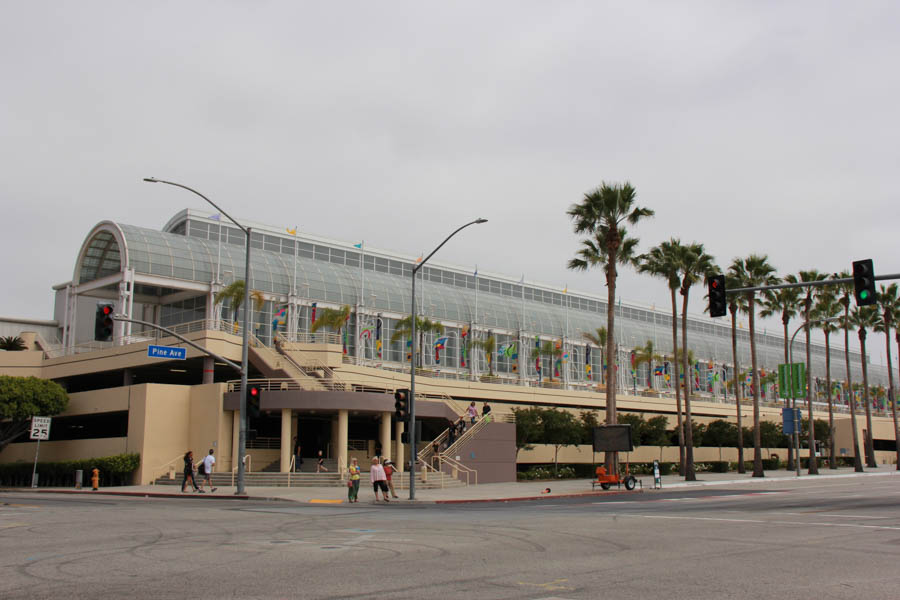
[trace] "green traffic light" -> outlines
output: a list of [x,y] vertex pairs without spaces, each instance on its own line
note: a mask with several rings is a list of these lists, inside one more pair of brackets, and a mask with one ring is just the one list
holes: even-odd
[[862,290],[859,295],[862,300],[864,300],[868,298],[869,294],[867,290]]

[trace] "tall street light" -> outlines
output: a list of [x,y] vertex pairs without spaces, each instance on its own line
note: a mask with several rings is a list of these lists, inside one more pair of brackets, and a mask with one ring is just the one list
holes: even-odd
[[416,346],[417,342],[416,325],[416,277],[417,273],[431,257],[453,237],[463,229],[474,224],[486,223],[487,219],[479,218],[460,227],[451,233],[448,237],[420,262],[413,267],[412,272],[411,323],[411,355],[409,409],[409,421],[410,471],[409,500],[415,500],[415,480],[417,456],[416,439],[415,398],[415,376],[417,352]]
[[[842,317],[833,317],[831,318],[817,319],[806,322],[797,327],[790,339],[789,348],[789,356],[790,382],[790,387],[793,388],[793,377],[792,368],[793,363],[792,356],[793,345],[796,335],[802,330],[815,324],[838,321],[840,321]],[[796,475],[800,478],[799,431],[799,412],[796,406],[796,398],[792,412],[794,436]],[[814,427],[814,424],[810,418],[810,427]],[[807,394],[811,394],[811,390],[807,390]],[[808,371],[811,365],[806,365]],[[813,448],[813,459],[815,452]]]
[[246,450],[247,413],[248,342],[250,303],[250,264],[251,242],[251,228],[243,226],[211,200],[199,192],[187,186],[177,183],[158,179],[150,177],[142,179],[146,182],[162,183],[182,188],[196,194],[212,206],[244,232],[246,236],[246,248],[244,290],[244,306],[242,343],[241,386],[239,409],[239,425],[238,462],[236,495],[245,495],[245,468],[244,457]]

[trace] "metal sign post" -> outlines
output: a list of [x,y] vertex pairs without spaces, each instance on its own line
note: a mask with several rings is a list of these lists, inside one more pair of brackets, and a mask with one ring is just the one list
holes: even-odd
[[30,439],[37,440],[37,444],[32,477],[32,488],[37,488],[37,478],[36,469],[39,453],[40,441],[49,439],[49,434],[51,422],[51,417],[43,417],[33,416],[32,421],[30,435]]

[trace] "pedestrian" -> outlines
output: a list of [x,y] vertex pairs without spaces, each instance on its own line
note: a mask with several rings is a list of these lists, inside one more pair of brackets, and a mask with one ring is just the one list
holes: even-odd
[[482,409],[482,417],[483,419],[487,419],[490,414],[492,409],[487,401],[486,400],[483,404]]
[[456,439],[457,424],[453,422],[448,429],[448,438],[447,447],[452,446]]
[[439,464],[440,460],[440,443],[435,439],[432,444],[432,467],[436,469]]
[[383,451],[382,446],[380,442],[376,441],[374,447],[374,456],[379,457],[377,458],[381,459],[383,455]]
[[358,496],[361,472],[358,463],[358,459],[354,457],[351,459],[351,463],[348,469],[349,473],[348,482],[348,502],[351,503],[358,502]]
[[475,424],[478,418],[478,414],[475,401],[472,401],[466,410],[466,415],[471,419],[471,424]]
[[201,491],[196,484],[194,474],[196,469],[194,462],[192,451],[188,450],[184,456],[184,465],[183,476],[184,476],[181,488],[183,493],[187,492],[185,488],[188,481],[189,480],[194,489],[195,492]]
[[378,502],[378,492],[381,490],[384,501],[389,503],[387,479],[384,468],[377,457],[373,457],[370,472],[370,481],[372,482],[375,496],[375,501]]
[[392,476],[396,469],[393,462],[391,460],[387,460],[384,464],[384,469],[386,477],[387,485],[390,491],[392,498],[398,498],[395,491],[392,481]]
[[302,471],[302,467],[303,461],[301,455],[301,444],[298,436],[294,436],[294,472]]
[[323,472],[328,472],[328,469],[324,465],[324,461],[323,452],[319,449],[317,456],[317,468],[316,473]]
[[205,479],[210,489],[211,493],[216,491],[218,489],[212,486],[211,477],[216,461],[214,454],[214,449],[210,449],[208,454],[200,463],[198,469],[200,475],[202,476],[199,485],[201,493],[203,490],[203,479]]

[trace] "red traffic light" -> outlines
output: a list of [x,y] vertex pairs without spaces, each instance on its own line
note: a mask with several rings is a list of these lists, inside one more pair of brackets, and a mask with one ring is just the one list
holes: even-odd
[[112,314],[114,308],[110,305],[105,305],[103,306],[102,307],[102,311],[104,315],[108,315]]
[[260,393],[260,388],[257,386],[253,385],[248,388],[248,393],[250,397],[255,398],[259,397]]
[[718,280],[714,279],[712,279],[710,284],[713,289],[717,289],[719,288],[719,284]]

